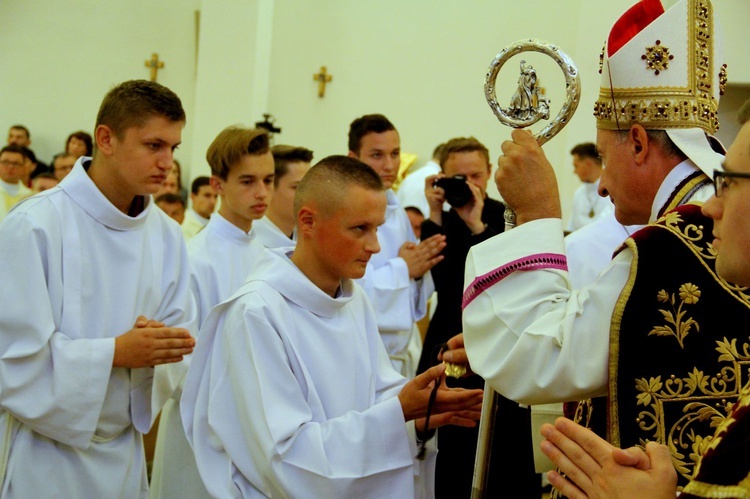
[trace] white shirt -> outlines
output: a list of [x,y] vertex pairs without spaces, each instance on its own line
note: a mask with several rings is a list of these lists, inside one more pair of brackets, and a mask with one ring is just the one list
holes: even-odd
[[205,484],[214,497],[411,497],[432,496],[435,452],[429,452],[425,461],[416,460],[414,424],[405,422],[397,395],[407,381],[393,370],[376,330],[374,316],[364,293],[353,281],[343,280],[339,297],[332,298],[316,287],[280,249],[264,251],[246,284],[232,298],[213,309],[201,331],[185,385],[181,409],[186,430]]
[[406,176],[399,186],[396,195],[399,204],[403,207],[413,206],[418,208],[427,219],[430,215],[430,207],[424,192],[425,190],[425,181],[428,176],[437,174],[442,171],[440,165],[433,160],[431,160],[424,165]]
[[0,180],[0,222],[5,217],[16,204],[34,193],[20,181],[15,184],[10,184],[4,181]]
[[[189,241],[188,246],[191,268],[191,288],[197,303],[199,322],[203,322],[213,306],[226,299],[239,289],[264,249],[255,239],[255,221],[251,231],[247,233],[229,222],[218,213],[214,213],[205,228]],[[180,390],[165,406],[160,420],[158,437],[154,458],[150,497],[179,498],[209,497],[198,473],[191,447],[186,439],[179,411]]]
[[[632,251],[626,248],[616,256],[594,283],[575,291],[565,270],[551,268],[535,271],[511,272],[506,277],[477,295],[464,309],[463,320],[467,353],[473,370],[488,381],[493,388],[508,398],[526,404],[536,404],[579,400],[607,394],[610,322],[616,302],[627,281],[631,269]],[[526,223],[473,247],[467,258],[465,286],[515,261],[535,255],[565,255],[561,219],[543,219]],[[697,169],[691,162],[686,161],[676,166],[665,179],[658,191],[652,207],[652,222],[678,184]],[[693,194],[690,201],[706,201],[713,193],[713,187],[708,185]]]
[[191,208],[185,211],[185,217],[181,226],[183,235],[186,241],[191,239],[203,229],[208,223],[210,219],[202,217],[193,209]]
[[294,247],[296,244],[295,235],[296,237],[296,229],[293,234],[293,238],[289,237],[265,215],[260,219],[253,222],[253,231],[256,235],[257,241],[267,248]]
[[569,232],[575,231],[586,225],[591,223],[605,213],[613,213],[614,210],[613,205],[608,197],[602,197],[598,195],[599,178],[594,183],[584,183],[575,190],[573,198],[571,216],[567,228]]
[[133,218],[122,213],[104,197],[85,172],[81,157],[63,183],[21,203],[0,225],[0,250],[4,256],[0,265],[0,300],[4,305],[0,320],[0,441],[7,445],[9,416],[13,415],[12,434],[5,479],[0,492],[1,497],[144,497],[147,491],[146,470],[141,433],[147,433],[161,408],[184,375],[185,363],[137,369],[113,368],[114,338],[132,329],[139,314],[195,333],[195,308],[190,296],[187,252],[178,226],[147,198],[145,210]]
[[[384,343],[395,368],[404,375],[413,377],[421,354],[421,341],[414,324],[426,314],[427,300],[434,290],[431,274],[427,272],[419,281],[410,278],[407,264],[398,254],[400,248],[406,241],[417,242],[405,211],[399,204],[392,190],[387,190],[386,222],[378,228],[378,240],[381,248],[380,252],[372,256],[367,266],[365,276],[357,281],[368,295],[376,313],[378,328]],[[415,337],[419,342],[415,346]]]

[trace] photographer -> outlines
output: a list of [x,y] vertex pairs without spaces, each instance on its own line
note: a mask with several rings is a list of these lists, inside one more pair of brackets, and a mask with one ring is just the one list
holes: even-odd
[[[418,371],[423,372],[436,363],[440,345],[462,330],[462,301],[465,261],[470,247],[504,231],[504,204],[486,196],[486,188],[491,172],[488,149],[473,137],[453,139],[446,143],[439,159],[442,172],[425,179],[425,192],[430,208],[429,218],[422,223],[422,239],[441,233],[446,236],[446,246],[442,252],[444,259],[432,268],[432,275],[438,295],[438,303],[427,332]],[[497,481],[503,480],[503,492],[508,492],[508,483],[512,484],[514,497],[540,497],[539,480],[534,471],[530,424],[530,411],[500,396],[498,420],[503,419],[496,427],[510,430],[506,436],[494,439],[492,455],[499,457],[491,463],[489,491],[491,496]],[[436,497],[470,497],[478,432],[478,428],[446,428],[438,430],[438,454],[436,472]],[[448,385],[469,388],[482,388],[485,382],[477,376],[470,376],[459,380],[448,378]],[[451,205],[450,211],[442,211],[446,201]],[[499,462],[504,456],[512,456],[507,462]]]

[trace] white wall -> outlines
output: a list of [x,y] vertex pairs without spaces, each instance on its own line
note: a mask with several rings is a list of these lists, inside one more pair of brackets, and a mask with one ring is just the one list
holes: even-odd
[[[156,51],[167,63],[158,80],[179,93],[189,117],[178,155],[185,169],[185,180],[209,172],[204,160],[206,147],[220,130],[230,124],[254,125],[266,111],[274,114],[283,131],[276,141],[312,147],[317,157],[346,152],[346,136],[350,120],[365,113],[380,112],[389,116],[401,132],[403,149],[419,155],[418,164],[425,162],[436,144],[456,135],[474,135],[488,146],[494,159],[510,131],[498,123],[485,102],[482,86],[486,69],[498,51],[517,39],[534,37],[555,42],[575,60],[581,73],[583,92],[579,111],[569,126],[544,148],[557,168],[564,208],[578,181],[571,172],[569,149],[578,142],[594,140],[595,128],[592,107],[598,91],[598,56],[611,24],[636,0],[538,0],[532,3],[506,0],[360,0],[161,0],[157,2],[146,0],[0,0],[0,134],[17,121],[31,128],[34,149],[46,162],[61,149],[68,134],[80,128],[91,131],[100,100],[111,85],[126,79],[149,77],[143,61]],[[748,0],[714,0],[714,5],[724,27],[730,83],[750,83],[750,65],[746,58],[746,22],[750,8]],[[539,68],[541,84],[548,90],[556,114],[562,77],[554,64],[532,56],[528,59]],[[518,70],[509,64],[498,83],[498,99],[510,99]],[[311,77],[324,64],[334,76],[324,99],[317,98],[317,85]],[[197,55],[194,10],[201,10],[200,44]]]
[[[156,51],[165,62],[165,68],[159,71],[158,81],[174,90],[181,97],[188,116],[188,125],[183,134],[183,143],[188,144],[191,140],[194,93],[195,57],[194,13],[200,0],[111,0],[101,1],[79,0],[50,1],[32,0],[1,0],[0,8],[0,134],[5,134],[9,126],[18,123],[28,126],[32,135],[32,147],[42,161],[48,162],[52,156],[64,148],[64,141],[71,132],[81,129],[92,133],[99,104],[110,87],[124,80],[149,77],[149,71],[143,64]],[[182,160],[187,157],[182,150],[176,156]]]

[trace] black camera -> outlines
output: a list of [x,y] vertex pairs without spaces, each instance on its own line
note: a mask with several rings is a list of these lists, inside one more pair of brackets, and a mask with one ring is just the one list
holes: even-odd
[[445,199],[452,207],[457,208],[463,207],[473,199],[473,194],[467,183],[465,175],[456,175],[452,177],[445,177],[437,179],[432,185],[443,189],[445,193]]

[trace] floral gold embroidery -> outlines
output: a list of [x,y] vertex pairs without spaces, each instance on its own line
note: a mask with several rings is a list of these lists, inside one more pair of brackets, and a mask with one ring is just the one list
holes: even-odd
[[[671,376],[664,381],[661,376],[635,379],[635,385],[638,392],[637,404],[645,408],[638,413],[637,420],[640,429],[651,434],[649,439],[665,443],[670,449],[674,466],[678,473],[689,480],[694,475],[699,458],[708,449],[716,446],[726,428],[733,420],[729,416],[740,393],[750,394],[750,386],[743,377],[750,364],[750,342],[743,342],[740,349],[736,338],[724,338],[716,343],[717,360],[726,364],[714,376],[694,368],[683,377]],[[681,415],[675,420],[667,415],[671,412],[674,416],[676,408]],[[644,448],[648,440],[641,438],[638,444]],[[740,401],[745,404],[750,404],[750,395]],[[707,432],[706,427],[714,429]]]
[[646,48],[646,53],[640,57],[646,61],[647,69],[654,70],[654,75],[659,75],[661,71],[669,69],[668,68],[669,61],[674,59],[674,56],[669,53],[669,48],[661,45],[661,40],[656,40],[655,45]]
[[663,289],[657,293],[657,301],[670,304],[671,310],[659,309],[667,324],[654,327],[647,335],[668,336],[674,336],[677,340],[681,348],[684,348],[684,339],[691,331],[694,326],[697,333],[699,330],[699,325],[692,317],[684,318],[688,310],[683,310],[683,305],[689,305],[696,304],[699,300],[701,293],[697,286],[690,283],[687,283],[680,286],[678,293],[680,303],[675,311],[676,298],[674,294],[670,295]]

